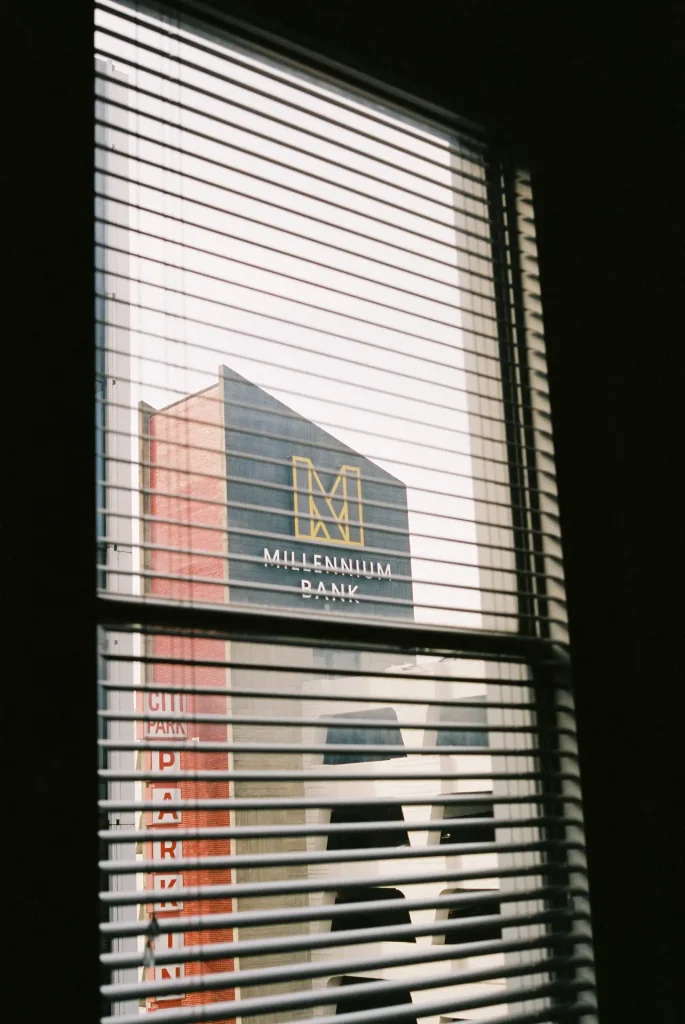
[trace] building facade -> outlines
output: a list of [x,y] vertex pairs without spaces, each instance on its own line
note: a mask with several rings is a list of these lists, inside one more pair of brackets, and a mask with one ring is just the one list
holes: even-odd
[[[490,779],[469,780],[490,771],[485,709],[467,705],[483,701],[486,690],[483,665],[409,660],[382,653],[262,645],[154,635],[147,640],[147,687],[139,703],[139,735],[154,741],[158,749],[144,754],[158,779],[146,787],[145,799],[169,800],[169,810],[149,812],[148,826],[164,836],[143,855],[170,863],[167,871],[141,876],[144,887],[169,888],[170,902],[153,906],[156,916],[202,917],[208,927],[163,936],[166,947],[179,949],[179,961],[162,975],[180,979],[176,999],[147,1000],[147,1010],[211,1000],[250,999],[250,987],[183,993],[181,979],[201,971],[259,970],[308,963],[310,978],[258,986],[261,996],[374,981],[399,983],[392,993],[341,1001],[338,1012],[435,998],[435,989],[401,990],[402,978],[422,978],[420,964],[340,972],[340,947],[326,942],[327,932],[375,928],[370,941],[347,947],[348,958],[395,959],[441,942],[454,944],[453,966],[468,967],[456,944],[502,937],[497,922],[440,931],[441,917],[498,914],[496,854],[441,854],[441,846],[495,841]],[[160,410],[140,407],[143,590],[159,598],[214,604],[258,605],[312,615],[354,614],[408,621],[414,616],[406,490],[399,480],[228,367],[220,367],[217,384]],[[235,856],[249,866],[200,873],[173,868],[181,856]],[[202,884],[233,885],[234,899],[174,901],[172,889]],[[163,770],[221,769],[232,775],[227,782],[159,781]],[[204,961],[183,960],[183,952],[197,943],[218,943],[247,953]],[[233,810],[175,811],[172,803],[200,797],[238,801]],[[190,840],[173,836],[193,827],[238,829],[233,838]],[[301,882],[300,891],[250,895],[250,884]],[[284,915],[308,907],[315,919],[265,924],[264,915]],[[258,1017],[264,1023],[312,1017],[310,1007]],[[292,950],[250,952],[250,944],[288,937]],[[474,896],[474,905],[437,910],[436,900],[461,894]],[[490,878],[451,884],[448,878],[472,870],[493,870]],[[227,743],[230,752],[208,753],[187,746],[211,741]],[[296,799],[303,807],[259,808],[258,801]],[[477,830],[459,828],[459,817],[484,818]],[[370,848],[388,848],[388,858],[362,859]],[[478,962],[483,969],[505,963],[499,953]],[[388,873],[401,879],[394,887],[374,883]],[[459,755],[459,747],[482,748],[482,753]],[[397,777],[403,769],[415,777],[408,783]],[[228,722],[197,721],[215,714]],[[211,928],[211,914],[219,915],[221,927]],[[154,684],[188,692],[157,691]],[[232,916],[245,924],[225,926]],[[320,917],[328,905],[333,917]]]

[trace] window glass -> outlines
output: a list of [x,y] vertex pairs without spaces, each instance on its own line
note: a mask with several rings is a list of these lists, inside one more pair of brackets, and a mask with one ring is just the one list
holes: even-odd
[[[349,651],[314,647],[313,652],[313,665],[322,669],[322,674],[327,674],[334,678],[341,672],[345,671],[353,673],[361,668],[361,654],[357,651]],[[335,669],[336,675],[332,674]]]
[[[502,928],[497,922],[491,923],[474,923],[461,927],[449,930],[445,934],[445,943],[454,944],[460,944],[491,941],[496,941],[502,938]],[[468,905],[450,909],[448,913],[448,921],[467,921],[472,918],[478,918],[500,914],[500,904],[491,901],[483,904],[469,903]],[[475,893],[477,890],[464,890],[465,894]],[[491,895],[491,891],[483,890],[483,893]]]
[[[96,288],[98,541],[105,594],[155,614],[173,604],[174,625],[103,630],[100,696],[105,832],[102,934],[106,967],[119,987],[110,1012],[124,1018],[222,1003],[215,1019],[284,1024],[316,1016],[329,987],[399,980],[401,991],[362,994],[337,1006],[338,1013],[428,1002],[433,991],[410,983],[424,968],[339,966],[360,954],[341,937],[351,919],[324,916],[347,901],[393,900],[388,913],[358,912],[357,927],[414,923],[429,953],[445,926],[444,885],[472,879],[521,890],[520,913],[545,909],[537,888],[539,823],[537,735],[533,730],[532,670],[526,660],[460,642],[495,630],[510,643],[520,632],[519,588],[528,597],[541,573],[520,565],[522,505],[514,506],[510,447],[517,402],[535,402],[546,377],[535,341],[535,388],[526,391],[512,324],[513,263],[496,214],[502,191],[498,159],[484,140],[393,108],[220,35],[134,4],[101,0],[96,9]],[[491,974],[466,990],[484,1012],[508,991],[499,968],[523,962],[514,954],[491,961]],[[551,456],[540,491],[548,518],[535,537],[544,548],[557,523]],[[451,627],[455,645],[424,646],[411,640],[415,626]],[[444,847],[494,841],[496,817],[502,848],[487,854],[445,853]],[[276,622],[312,632],[300,642],[260,632]],[[550,622],[562,619],[559,577],[546,599]],[[216,628],[189,627],[186,613],[210,610]],[[389,643],[365,641],[364,626],[394,628]],[[446,1007],[465,992],[445,967]],[[525,937],[544,942],[546,922],[525,925]],[[343,619],[355,632],[326,647]],[[253,998],[279,999],[255,1014]],[[476,826],[443,819],[477,818]]]
[[[401,806],[394,804],[375,804],[371,805],[360,803],[355,805],[337,806],[331,810],[330,825],[351,825],[359,823],[380,826],[376,828],[362,830],[348,829],[343,832],[334,832],[329,835],[327,846],[329,850],[388,847],[406,847],[410,845],[407,830],[403,828],[404,818]],[[399,823],[396,828],[386,828],[382,826],[394,822]]]
[[[412,1003],[411,993],[407,990],[376,994],[368,992],[356,998],[348,999],[343,1003],[338,1004],[337,1013],[343,1013],[362,1012],[367,1010],[382,1009],[389,1007]],[[368,985],[374,979],[366,978],[344,977],[340,981],[340,985],[345,986],[364,984]],[[407,1017],[401,1019],[408,1024],[416,1024],[416,1018]]]
[[397,712],[391,708],[377,708],[362,712],[348,712],[334,716],[350,724],[328,727],[326,738],[327,745],[343,745],[351,747],[349,752],[328,752],[324,754],[324,764],[340,764],[384,760],[406,756],[405,752],[391,751],[385,753],[381,751],[366,752],[358,748],[365,746],[384,746],[403,747],[403,741],[400,729],[391,725],[386,728],[372,728],[354,725],[354,718],[386,720],[390,723],[397,720]]
[[[496,833],[494,824],[493,809],[491,805],[477,805],[446,805],[445,810],[445,819],[455,819],[446,823],[440,834],[440,844],[479,843],[495,843]],[[483,818],[483,823],[475,826],[460,825],[459,818]]]
[[[411,925],[410,913],[403,907],[400,901],[404,899],[403,894],[398,889],[370,888],[348,889],[336,896],[335,905],[339,906],[350,903],[397,900],[396,906],[379,911],[366,912],[361,909],[352,914],[334,918],[332,926],[332,932],[347,929],[378,928],[406,925]],[[416,942],[415,936],[401,936],[398,941],[411,942]]]
[[[104,334],[115,374],[130,383],[128,428],[141,457],[127,459],[132,518],[149,557],[142,593],[167,599],[275,606],[299,612],[413,620],[476,628],[495,610],[503,628],[515,629],[515,574],[486,163],[480,146],[259,59],[229,42],[202,43],[189,31],[109,3],[97,15],[98,78],[97,221],[104,289],[113,296]],[[483,533],[488,503],[499,510],[496,532]],[[481,574],[493,551],[498,573],[488,582]],[[148,510],[140,524],[140,497]]]
[[[488,737],[486,729],[469,729],[461,727],[449,727],[445,725],[437,730],[436,741],[437,746],[488,746]],[[479,725],[487,726],[487,709],[483,707],[473,707],[461,706],[457,703],[451,707],[443,709],[441,716],[445,722],[451,718],[463,722],[472,722]]]

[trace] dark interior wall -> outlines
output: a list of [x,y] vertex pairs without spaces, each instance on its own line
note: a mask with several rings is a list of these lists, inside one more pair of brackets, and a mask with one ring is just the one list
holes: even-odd
[[[677,1019],[681,926],[675,919],[680,860],[673,816],[679,805],[679,722],[675,710],[676,687],[683,675],[676,643],[682,515],[676,496],[682,459],[682,198],[682,27],[664,4],[637,18],[628,4],[517,3],[425,0],[411,8],[377,0],[340,0],[336,3],[216,0],[225,10],[459,113],[489,121],[527,156],[533,168],[567,570],[580,739],[582,752],[602,1024]],[[8,743],[18,745],[15,766],[7,777],[8,822],[32,837],[22,843],[12,948],[18,957],[15,1020],[36,1020],[41,1011],[31,987],[41,973],[54,1019],[96,1019],[92,963],[96,844],[92,816],[93,729],[92,496],[92,81],[90,10],[80,5],[13,5],[4,35],[9,62],[15,61],[7,96],[5,333],[7,445],[4,515],[10,608],[7,701]],[[39,911],[51,913],[50,928],[34,928]],[[38,837],[38,827],[58,837],[49,847]],[[70,941],[59,931],[70,921]]]

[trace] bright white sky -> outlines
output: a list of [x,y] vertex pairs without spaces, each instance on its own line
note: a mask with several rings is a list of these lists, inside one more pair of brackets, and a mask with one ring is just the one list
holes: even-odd
[[[416,613],[419,621],[476,627],[481,624],[479,591],[479,583],[461,314],[459,261],[464,267],[466,236],[457,233],[452,187],[480,189],[480,185],[455,174],[447,139],[307,80],[314,97],[293,85],[306,80],[273,68],[260,58],[202,39],[203,50],[159,33],[160,21],[138,14],[150,27],[138,28],[114,14],[97,10],[96,51],[133,85],[153,95],[110,84],[107,95],[133,109],[125,125],[153,142],[108,129],[108,140],[125,159],[129,208],[110,200],[106,216],[133,229],[107,236],[130,250],[133,409],[141,399],[158,408],[216,382],[218,365],[225,362],[407,484]],[[100,115],[122,124],[120,110],[100,108]],[[203,66],[203,72],[179,63],[178,57]],[[106,34],[108,29],[127,35],[130,43]],[[284,105],[284,100],[306,107],[304,112]],[[468,163],[469,174],[480,174],[478,164]],[[178,109],[179,100],[201,112]],[[295,129],[314,130],[316,139]]]

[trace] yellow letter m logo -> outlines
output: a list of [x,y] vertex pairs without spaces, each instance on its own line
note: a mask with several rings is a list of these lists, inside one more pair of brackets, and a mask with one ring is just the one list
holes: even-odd
[[294,531],[297,538],[363,547],[364,541],[361,488],[361,473],[358,467],[343,465],[328,491],[324,485],[319,474],[308,457],[292,456],[294,499]]

